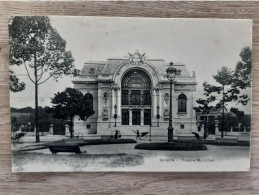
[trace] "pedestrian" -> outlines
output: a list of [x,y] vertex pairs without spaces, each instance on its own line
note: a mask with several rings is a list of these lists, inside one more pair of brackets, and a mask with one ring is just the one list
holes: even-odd
[[118,139],[119,137],[119,131],[117,130],[116,129],[114,139]]
[[136,141],[139,137],[140,140],[140,134],[138,129],[136,132]]
[[207,136],[207,130],[204,130],[204,138],[203,136],[204,140],[206,140]]

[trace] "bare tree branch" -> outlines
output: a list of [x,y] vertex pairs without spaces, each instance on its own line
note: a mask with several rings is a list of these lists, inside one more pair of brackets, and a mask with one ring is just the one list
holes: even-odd
[[24,62],[25,67],[27,72],[27,74],[30,80],[35,84],[35,82],[31,77],[28,70],[26,63]]
[[44,73],[48,71],[48,67],[47,69],[43,71],[43,67],[42,66],[41,73],[39,76],[38,82],[39,80],[40,82],[40,80],[42,77]]
[[51,78],[52,76],[51,74],[48,78],[43,81],[37,84],[39,85],[45,82]]

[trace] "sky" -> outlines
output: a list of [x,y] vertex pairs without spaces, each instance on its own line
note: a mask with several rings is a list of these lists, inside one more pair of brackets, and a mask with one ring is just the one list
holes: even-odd
[[[195,71],[197,83],[197,98],[202,97],[203,92],[202,85],[204,81],[215,84],[213,77],[222,66],[227,66],[234,69],[237,63],[240,59],[239,55],[242,48],[246,46],[252,47],[252,20],[238,19],[233,20],[229,19],[204,19],[142,18],[91,17],[87,17],[79,16],[75,17],[59,16],[50,16],[52,26],[57,29],[62,38],[67,41],[67,50],[71,50],[72,54],[75,59],[75,68],[82,69],[84,63],[91,61],[104,61],[108,58],[124,57],[128,57],[128,52],[133,53],[137,50],[141,53],[146,53],[146,58],[153,59],[163,59],[167,62],[180,62],[186,65],[190,72]],[[26,90],[16,93],[11,93],[11,107],[17,107],[34,106],[34,87],[26,75],[25,68],[23,66],[12,69],[17,73],[19,78],[26,83]],[[50,97],[53,97],[56,92],[62,91],[67,87],[73,87],[70,77],[62,77],[58,81],[51,80],[39,86],[39,106],[50,106]],[[247,106],[239,108],[250,114],[251,101]],[[252,93],[249,89],[248,93]]]

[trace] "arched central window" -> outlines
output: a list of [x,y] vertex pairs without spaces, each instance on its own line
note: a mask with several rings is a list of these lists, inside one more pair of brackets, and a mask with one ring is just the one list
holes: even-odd
[[148,75],[144,71],[140,70],[129,70],[125,75],[122,80],[122,105],[150,105],[151,103],[151,96],[150,92],[151,86],[151,81]]
[[143,70],[135,68],[137,69],[132,69],[126,72],[122,79],[121,84],[121,89],[122,91],[121,96],[121,100],[122,114],[121,121],[122,125],[151,125],[151,88],[152,84],[149,75]]
[[178,97],[178,112],[186,112],[187,102],[187,100],[186,95],[182,94],[181,93]]

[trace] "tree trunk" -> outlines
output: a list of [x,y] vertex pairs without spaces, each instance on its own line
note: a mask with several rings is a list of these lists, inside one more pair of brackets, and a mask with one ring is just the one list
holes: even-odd
[[38,77],[37,73],[36,58],[36,51],[34,54],[34,67],[35,83],[35,118],[36,134],[36,143],[39,143],[40,142],[39,129],[38,114]]
[[73,138],[74,137],[74,133],[73,122],[73,117],[70,117],[70,125],[71,123],[70,128],[70,138]]
[[225,108],[224,101],[224,84],[223,87],[223,96],[222,103],[223,107],[222,116],[222,125],[221,138],[223,138],[224,134],[224,112]]

